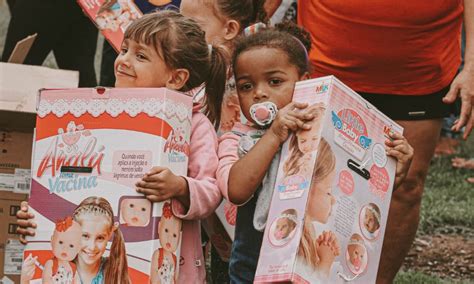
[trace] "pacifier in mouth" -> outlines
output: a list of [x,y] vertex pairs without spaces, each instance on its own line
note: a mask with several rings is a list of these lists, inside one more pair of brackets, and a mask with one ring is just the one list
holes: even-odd
[[250,114],[252,119],[260,126],[264,127],[270,125],[275,118],[278,110],[277,106],[272,102],[267,101],[267,102],[258,103],[254,104],[250,107]]

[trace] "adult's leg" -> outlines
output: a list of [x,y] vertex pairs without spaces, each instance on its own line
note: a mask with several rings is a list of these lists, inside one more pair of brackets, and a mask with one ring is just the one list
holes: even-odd
[[432,120],[406,121],[396,121],[404,127],[404,135],[407,139],[414,149],[414,157],[406,179],[398,189],[393,193],[390,208],[385,236],[377,279],[377,283],[392,283],[393,280],[401,266],[405,257],[409,250],[415,237],[419,221],[420,206],[425,182],[428,170],[440,132],[442,119],[434,119]]
[[109,44],[107,40],[104,40],[102,56],[100,76],[100,86],[111,87],[113,87],[115,84],[114,63],[117,56],[117,53],[110,44]]
[[24,63],[31,65],[41,65],[48,54],[54,45],[61,30],[61,26],[55,25],[55,19],[57,11],[54,3],[50,0],[16,0],[14,4],[5,42],[4,50],[2,56],[2,61],[6,62],[9,58],[17,42],[34,33],[39,33],[27,56]]
[[97,86],[96,74],[95,73],[94,63],[97,41],[98,32],[96,28],[87,16],[85,16],[78,4],[74,1],[67,1],[61,0],[62,13],[69,18],[67,25],[61,35],[60,41],[54,46],[53,50],[59,68],[79,71],[79,87],[93,87]]

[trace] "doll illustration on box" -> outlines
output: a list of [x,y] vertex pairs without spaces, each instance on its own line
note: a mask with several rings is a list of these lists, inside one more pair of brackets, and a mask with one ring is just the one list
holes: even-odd
[[367,266],[367,252],[363,238],[358,234],[353,234],[351,237],[347,246],[346,257],[347,265],[350,271],[354,274],[358,275],[364,272]]
[[310,130],[298,130],[291,138],[289,146],[289,154],[284,166],[284,170],[285,176],[296,175],[301,175],[305,177],[311,177],[312,173],[311,170],[313,165],[310,164],[313,154],[318,148],[321,137],[321,127],[323,123],[323,117],[326,107],[323,103],[317,103],[308,107],[308,109],[315,117],[313,121],[311,122],[312,126]]
[[42,279],[43,283],[58,283],[65,284],[74,283],[77,277],[76,272],[76,266],[73,261],[75,259],[81,248],[81,242],[82,230],[80,225],[71,217],[67,217],[63,220],[59,220],[56,224],[55,230],[51,238],[51,244],[54,257],[45,263]]
[[369,240],[373,240],[377,238],[379,234],[380,225],[381,221],[381,213],[379,208],[375,203],[370,203],[365,206],[362,209],[360,223],[363,236]]
[[130,227],[145,227],[149,224],[151,217],[151,213],[152,205],[150,201],[142,197],[130,196],[122,197],[120,201],[120,212],[119,210],[120,218],[120,223]]
[[176,252],[180,243],[180,238],[182,223],[182,221],[173,215],[170,201],[163,204],[163,212],[158,227],[159,238],[161,247],[155,251],[152,257],[151,270],[151,284],[173,284],[177,283],[178,276],[177,269],[178,262],[177,261]]
[[277,218],[272,226],[271,234],[270,239],[272,244],[279,246],[283,245],[287,243],[291,240],[293,236],[298,223],[297,216],[297,211],[294,209],[286,209]]
[[138,10],[130,0],[106,0],[103,4],[99,9],[95,18],[95,22],[100,30],[104,30],[108,29],[114,32],[118,31],[119,27],[123,32],[133,20],[138,18],[140,14]]

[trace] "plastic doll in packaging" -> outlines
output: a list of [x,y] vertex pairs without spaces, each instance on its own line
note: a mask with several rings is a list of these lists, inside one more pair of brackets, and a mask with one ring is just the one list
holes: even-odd
[[80,225],[70,217],[68,217],[63,220],[57,222],[56,227],[51,239],[52,250],[54,257],[46,262],[43,273],[42,279],[43,283],[73,283],[76,278],[76,266],[73,261],[76,257],[82,247],[81,242],[82,230]]

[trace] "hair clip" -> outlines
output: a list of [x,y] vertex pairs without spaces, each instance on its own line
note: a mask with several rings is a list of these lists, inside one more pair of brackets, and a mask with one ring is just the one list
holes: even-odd
[[266,28],[267,27],[266,24],[262,23],[263,22],[259,22],[245,28],[243,32],[245,36],[249,36],[255,34],[259,31]]

